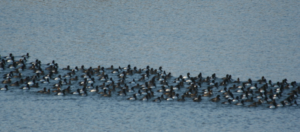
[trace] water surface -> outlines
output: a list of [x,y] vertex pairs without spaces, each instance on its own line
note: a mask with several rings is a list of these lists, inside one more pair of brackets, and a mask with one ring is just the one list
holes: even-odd
[[[61,68],[69,65],[73,68],[82,65],[95,67],[99,65],[107,67],[111,65],[124,67],[130,64],[139,68],[144,68],[148,65],[154,68],[161,67],[175,76],[186,75],[189,71],[193,77],[202,72],[203,76],[211,76],[214,72],[219,77],[223,77],[227,74],[231,74],[234,79],[239,77],[243,82],[249,78],[256,80],[263,76],[274,82],[287,78],[289,82],[300,80],[300,45],[299,28],[300,18],[299,1],[257,1],[241,2],[236,0],[219,2],[215,1],[127,1],[123,0],[103,1],[94,0],[88,1],[78,0],[54,1],[18,1],[5,0],[0,2],[0,55],[5,56],[11,53],[19,55],[29,52],[31,56],[29,62],[39,58],[44,64],[55,60]],[[0,96],[1,106],[1,130],[6,131],[187,131],[295,131],[299,130],[299,107],[280,108],[272,110],[264,107],[252,108],[225,106],[217,103],[172,102],[153,103],[149,102],[131,102],[120,99],[106,99],[99,96],[77,97],[66,97],[46,96],[16,91],[1,92]]]

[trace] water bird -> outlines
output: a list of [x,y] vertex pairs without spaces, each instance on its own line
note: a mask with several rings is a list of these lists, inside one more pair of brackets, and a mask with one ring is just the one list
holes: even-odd
[[135,94],[133,94],[133,97],[130,97],[126,99],[128,100],[137,100],[137,98]]
[[181,99],[179,98],[176,100],[180,102],[184,102],[185,100],[185,96],[183,95],[182,94]]
[[228,99],[227,101],[222,102],[222,104],[227,104],[225,105],[231,104],[232,101]]
[[5,91],[9,90],[8,89],[8,86],[6,84],[5,86],[0,89],[0,90]]
[[201,99],[201,95],[198,95],[198,97],[193,98],[193,101],[195,102],[199,102],[203,99]]
[[109,89],[108,94],[105,93],[101,96],[106,97],[111,97],[111,91]]
[[31,89],[30,88],[29,84],[25,84],[27,85],[19,89],[27,90]]
[[152,101],[154,102],[161,102],[161,101],[160,97],[157,97],[157,98]]
[[217,95],[217,97],[211,99],[212,102],[216,102],[220,101],[220,95]]
[[55,95],[62,96],[66,95],[65,94],[65,90],[63,90],[61,91],[56,93]]

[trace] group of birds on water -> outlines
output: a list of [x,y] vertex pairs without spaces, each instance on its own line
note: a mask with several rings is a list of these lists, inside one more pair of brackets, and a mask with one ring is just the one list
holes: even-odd
[[220,78],[216,77],[216,73],[211,76],[203,77],[200,72],[197,77],[191,77],[189,72],[186,76],[175,77],[163,70],[162,67],[155,69],[148,67],[139,69],[130,65],[123,67],[115,67],[112,65],[107,68],[99,66],[96,69],[91,67],[87,68],[83,66],[72,69],[69,65],[65,68],[59,69],[58,65],[54,60],[50,63],[46,64],[42,64],[40,60],[36,59],[35,61],[28,63],[29,53],[19,56],[14,56],[12,53],[7,56],[0,56],[1,60],[0,65],[0,75],[2,76],[0,86],[0,91],[19,90],[23,91],[25,90],[45,94],[61,96],[84,96],[97,95],[101,97],[117,97],[121,96],[128,100],[160,102],[165,101],[176,101],[180,102],[189,101],[200,102],[207,101],[214,102],[226,105],[235,105],[249,107],[253,107],[264,106],[270,108],[274,108],[292,106],[298,106],[297,99],[300,92],[300,85],[295,81],[288,83],[287,79],[284,79],[280,82],[267,81],[263,75],[261,79],[255,81],[250,79],[246,81],[234,80],[230,75]]

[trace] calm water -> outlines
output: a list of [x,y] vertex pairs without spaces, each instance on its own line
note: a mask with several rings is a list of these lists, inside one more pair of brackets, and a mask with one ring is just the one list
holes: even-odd
[[[52,1],[48,2],[40,1],[17,1],[2,0],[0,4],[0,55],[5,56],[11,53],[19,55],[29,52],[31,56],[29,62],[39,58],[44,64],[55,60],[61,68],[69,65],[73,67],[82,65],[95,67],[99,65],[107,67],[111,65],[124,67],[130,64],[139,68],[144,68],[148,65],[154,68],[161,67],[175,76],[186,75],[189,71],[193,77],[202,72],[203,76],[209,76],[214,73],[219,77],[223,77],[227,74],[231,74],[234,79],[239,78],[244,81],[249,78],[256,80],[263,76],[274,82],[287,78],[288,82],[300,80],[300,36],[300,18],[299,1],[280,2],[276,1],[261,1],[255,0],[250,2],[230,1],[223,2],[211,1],[134,1],[100,1],[96,0],[86,1],[80,0]],[[132,102],[117,98],[106,99],[99,96],[77,97],[66,97],[46,96],[28,92],[14,91],[0,91],[1,110],[0,119],[0,131],[200,131],[299,131],[299,107],[288,107],[273,109],[262,107],[252,108],[225,106],[217,103],[205,102],[196,103],[189,101],[183,103],[171,102],[154,103],[150,102]]]

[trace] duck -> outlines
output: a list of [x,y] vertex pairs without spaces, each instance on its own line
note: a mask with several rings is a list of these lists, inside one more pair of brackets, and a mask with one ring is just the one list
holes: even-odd
[[106,97],[111,97],[111,91],[109,90],[107,95],[106,93],[101,96]]
[[148,101],[149,98],[148,95],[146,95],[140,100],[143,101]]
[[61,75],[57,75],[59,76],[53,79],[56,80],[58,81],[61,80]]
[[84,81],[79,82],[79,85],[82,86],[87,85],[87,78],[84,78]]
[[135,92],[133,87],[132,87],[129,89],[127,85],[126,89],[128,93],[130,93]]
[[69,65],[66,66],[68,67],[61,69],[64,70],[71,70]]
[[255,102],[249,105],[247,106],[250,107],[257,107],[257,102]]
[[238,77],[237,80],[232,83],[240,83],[240,79]]
[[257,80],[260,84],[262,83],[266,83],[266,80],[264,76],[262,76],[261,79]]
[[133,97],[130,97],[126,99],[128,100],[137,100],[137,98],[135,94],[133,94]]
[[178,97],[177,101],[182,102],[186,101],[185,100],[185,96],[183,95],[182,95],[180,100]]
[[213,93],[212,92],[211,90],[209,91],[208,92],[203,94],[203,97],[211,97]]
[[160,97],[157,97],[157,98],[152,101],[154,102],[161,102],[161,101]]
[[226,105],[231,104],[232,101],[228,99],[229,100],[223,102],[221,103]]
[[290,95],[296,98],[298,97],[298,94],[296,90],[294,90],[291,92],[287,94]]
[[19,72],[18,75],[15,75],[12,77],[17,78],[21,78],[22,76],[21,72],[20,74]]
[[197,96],[198,95],[198,91],[196,91],[198,90],[194,91],[194,93],[191,93],[190,96],[192,98]]
[[231,87],[228,88],[232,90],[239,88],[235,85],[235,84]]
[[164,89],[164,91],[169,93],[172,92],[173,92],[173,88],[171,88],[172,86],[169,88],[165,89],[165,86],[162,86],[162,89]]
[[89,89],[93,89],[94,87],[93,83],[89,86],[86,87]]
[[163,93],[160,97],[161,100],[165,100]]
[[10,84],[10,86],[19,86],[19,81],[15,81],[17,82]]
[[9,90],[8,89],[8,86],[6,84],[5,86],[0,89],[0,90],[5,91]]
[[165,100],[169,101],[173,101],[173,95],[169,95]]
[[217,91],[223,93],[227,92],[227,88],[225,86],[223,90],[222,90]]
[[236,105],[240,106],[243,105],[244,105],[244,100],[242,100],[242,101],[235,104]]
[[249,98],[251,99],[246,99],[245,102],[253,102],[253,97]]
[[276,105],[278,106],[276,107],[283,107],[284,106],[284,102],[282,101]]
[[35,84],[35,79],[31,80],[33,81],[29,81],[26,83],[30,85],[28,86],[31,86]]
[[27,85],[19,89],[27,90],[31,89],[30,88],[29,84],[25,84]]
[[239,96],[235,96],[237,97],[231,101],[234,103],[235,103],[239,101]]
[[74,76],[76,77],[70,79],[70,80],[75,81],[79,80],[78,79],[78,76]]
[[244,92],[244,89],[242,88],[238,90],[235,92],[242,93]]
[[110,67],[106,68],[108,70],[114,70],[114,66],[112,64]]
[[255,82],[254,86],[251,86],[250,89],[253,90],[257,89],[257,84]]
[[77,91],[71,92],[71,94],[78,95],[80,94],[80,89],[75,90]]
[[61,88],[59,87],[57,88],[56,89],[56,90],[51,91],[55,93],[61,92]]
[[201,95],[198,95],[198,97],[193,98],[193,101],[196,102],[200,102],[202,100]]
[[262,99],[263,98],[263,94],[261,93],[255,97],[258,99]]
[[157,92],[165,92],[165,88],[166,87],[162,86],[162,89],[157,90]]
[[216,102],[220,101],[220,95],[215,96],[217,97],[211,99],[212,102]]
[[[179,98],[179,94],[176,94],[175,97],[172,93],[172,98],[175,100]],[[175,92],[174,93],[175,95]]]
[[118,95],[121,96],[127,96],[127,94],[126,89],[122,89],[124,90],[118,92]]
[[9,77],[8,79],[1,82],[4,84],[10,84],[11,83],[11,79]]
[[296,99],[292,105],[293,106],[298,106]]
[[86,90],[84,90],[83,93],[80,93],[81,96],[88,96],[88,94]]
[[39,87],[39,83],[36,83],[31,86],[32,87],[38,88]]
[[61,91],[56,93],[55,95],[60,96],[64,96],[65,94],[65,90],[63,90]]
[[89,91],[92,92],[97,92],[98,94],[99,88],[98,87],[100,86],[96,86],[96,88]]
[[138,90],[138,92],[134,94],[137,96],[143,95],[142,94],[141,90]]
[[43,90],[38,91],[38,93],[43,93],[47,92],[46,86],[45,88],[44,86]]
[[41,79],[41,82],[45,84],[47,83],[51,83],[49,82],[49,78],[45,79]]
[[273,109],[275,109],[277,106],[276,102],[274,100],[273,103],[269,106],[268,107],[268,108]]

